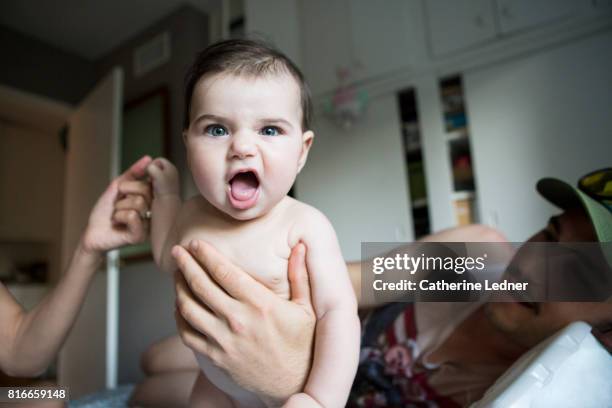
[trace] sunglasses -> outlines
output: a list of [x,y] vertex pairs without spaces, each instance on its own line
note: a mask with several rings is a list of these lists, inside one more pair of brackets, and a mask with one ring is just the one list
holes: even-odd
[[604,168],[590,173],[582,177],[578,182],[578,188],[587,195],[605,206],[608,210],[612,211],[612,168]]

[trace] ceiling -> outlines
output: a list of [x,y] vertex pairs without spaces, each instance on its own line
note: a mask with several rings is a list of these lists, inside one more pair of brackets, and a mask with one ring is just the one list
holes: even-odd
[[47,43],[90,60],[98,59],[147,27],[183,5],[191,5],[205,13],[219,9],[222,0],[108,0],[101,1],[85,0],[55,0],[51,1],[31,0],[0,0],[0,24]]

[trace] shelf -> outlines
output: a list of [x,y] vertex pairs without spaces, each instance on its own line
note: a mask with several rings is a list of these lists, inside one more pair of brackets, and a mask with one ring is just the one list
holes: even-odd
[[425,207],[428,205],[428,201],[427,198],[420,198],[412,201],[412,205],[413,209],[416,209]]
[[455,83],[451,85],[446,85],[442,84],[441,91],[442,97],[458,95],[456,94],[462,95],[463,92],[462,87],[459,83]]
[[446,134],[447,141],[451,142],[460,141],[469,141],[468,133],[467,128],[463,127],[465,128],[456,129],[451,131]]
[[406,155],[411,156],[418,155],[416,154],[421,154],[421,145],[419,144],[417,145],[413,145],[409,147],[406,148]]
[[409,192],[409,204],[412,215],[412,224],[414,235],[414,239],[430,233],[430,224],[426,185],[424,169],[424,152],[420,132],[419,119],[417,111],[416,95],[414,89],[410,88],[397,93],[397,97],[400,111],[403,152]]
[[403,123],[402,121],[402,126],[403,130],[404,130],[411,133],[414,132],[419,132],[419,126],[417,121],[404,121]]
[[453,200],[474,199],[476,194],[474,190],[465,190],[461,191],[454,191],[451,195],[451,199]]
[[449,109],[443,109],[443,113],[444,117],[456,115],[461,115],[465,114],[465,108],[462,106],[458,106],[460,107],[456,107]]

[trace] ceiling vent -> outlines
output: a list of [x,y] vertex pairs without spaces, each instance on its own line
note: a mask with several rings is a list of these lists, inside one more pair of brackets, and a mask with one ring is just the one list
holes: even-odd
[[134,76],[139,77],[152,70],[164,64],[169,60],[171,55],[170,35],[167,31],[158,35],[136,49],[133,54],[134,62]]

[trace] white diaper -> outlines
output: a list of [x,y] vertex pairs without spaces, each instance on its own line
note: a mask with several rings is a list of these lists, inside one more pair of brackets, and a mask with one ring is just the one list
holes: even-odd
[[246,390],[237,384],[223,371],[214,365],[206,356],[196,353],[196,356],[200,367],[210,382],[214,384],[218,388],[227,394],[242,407],[255,408],[265,408],[265,405],[256,394]]

